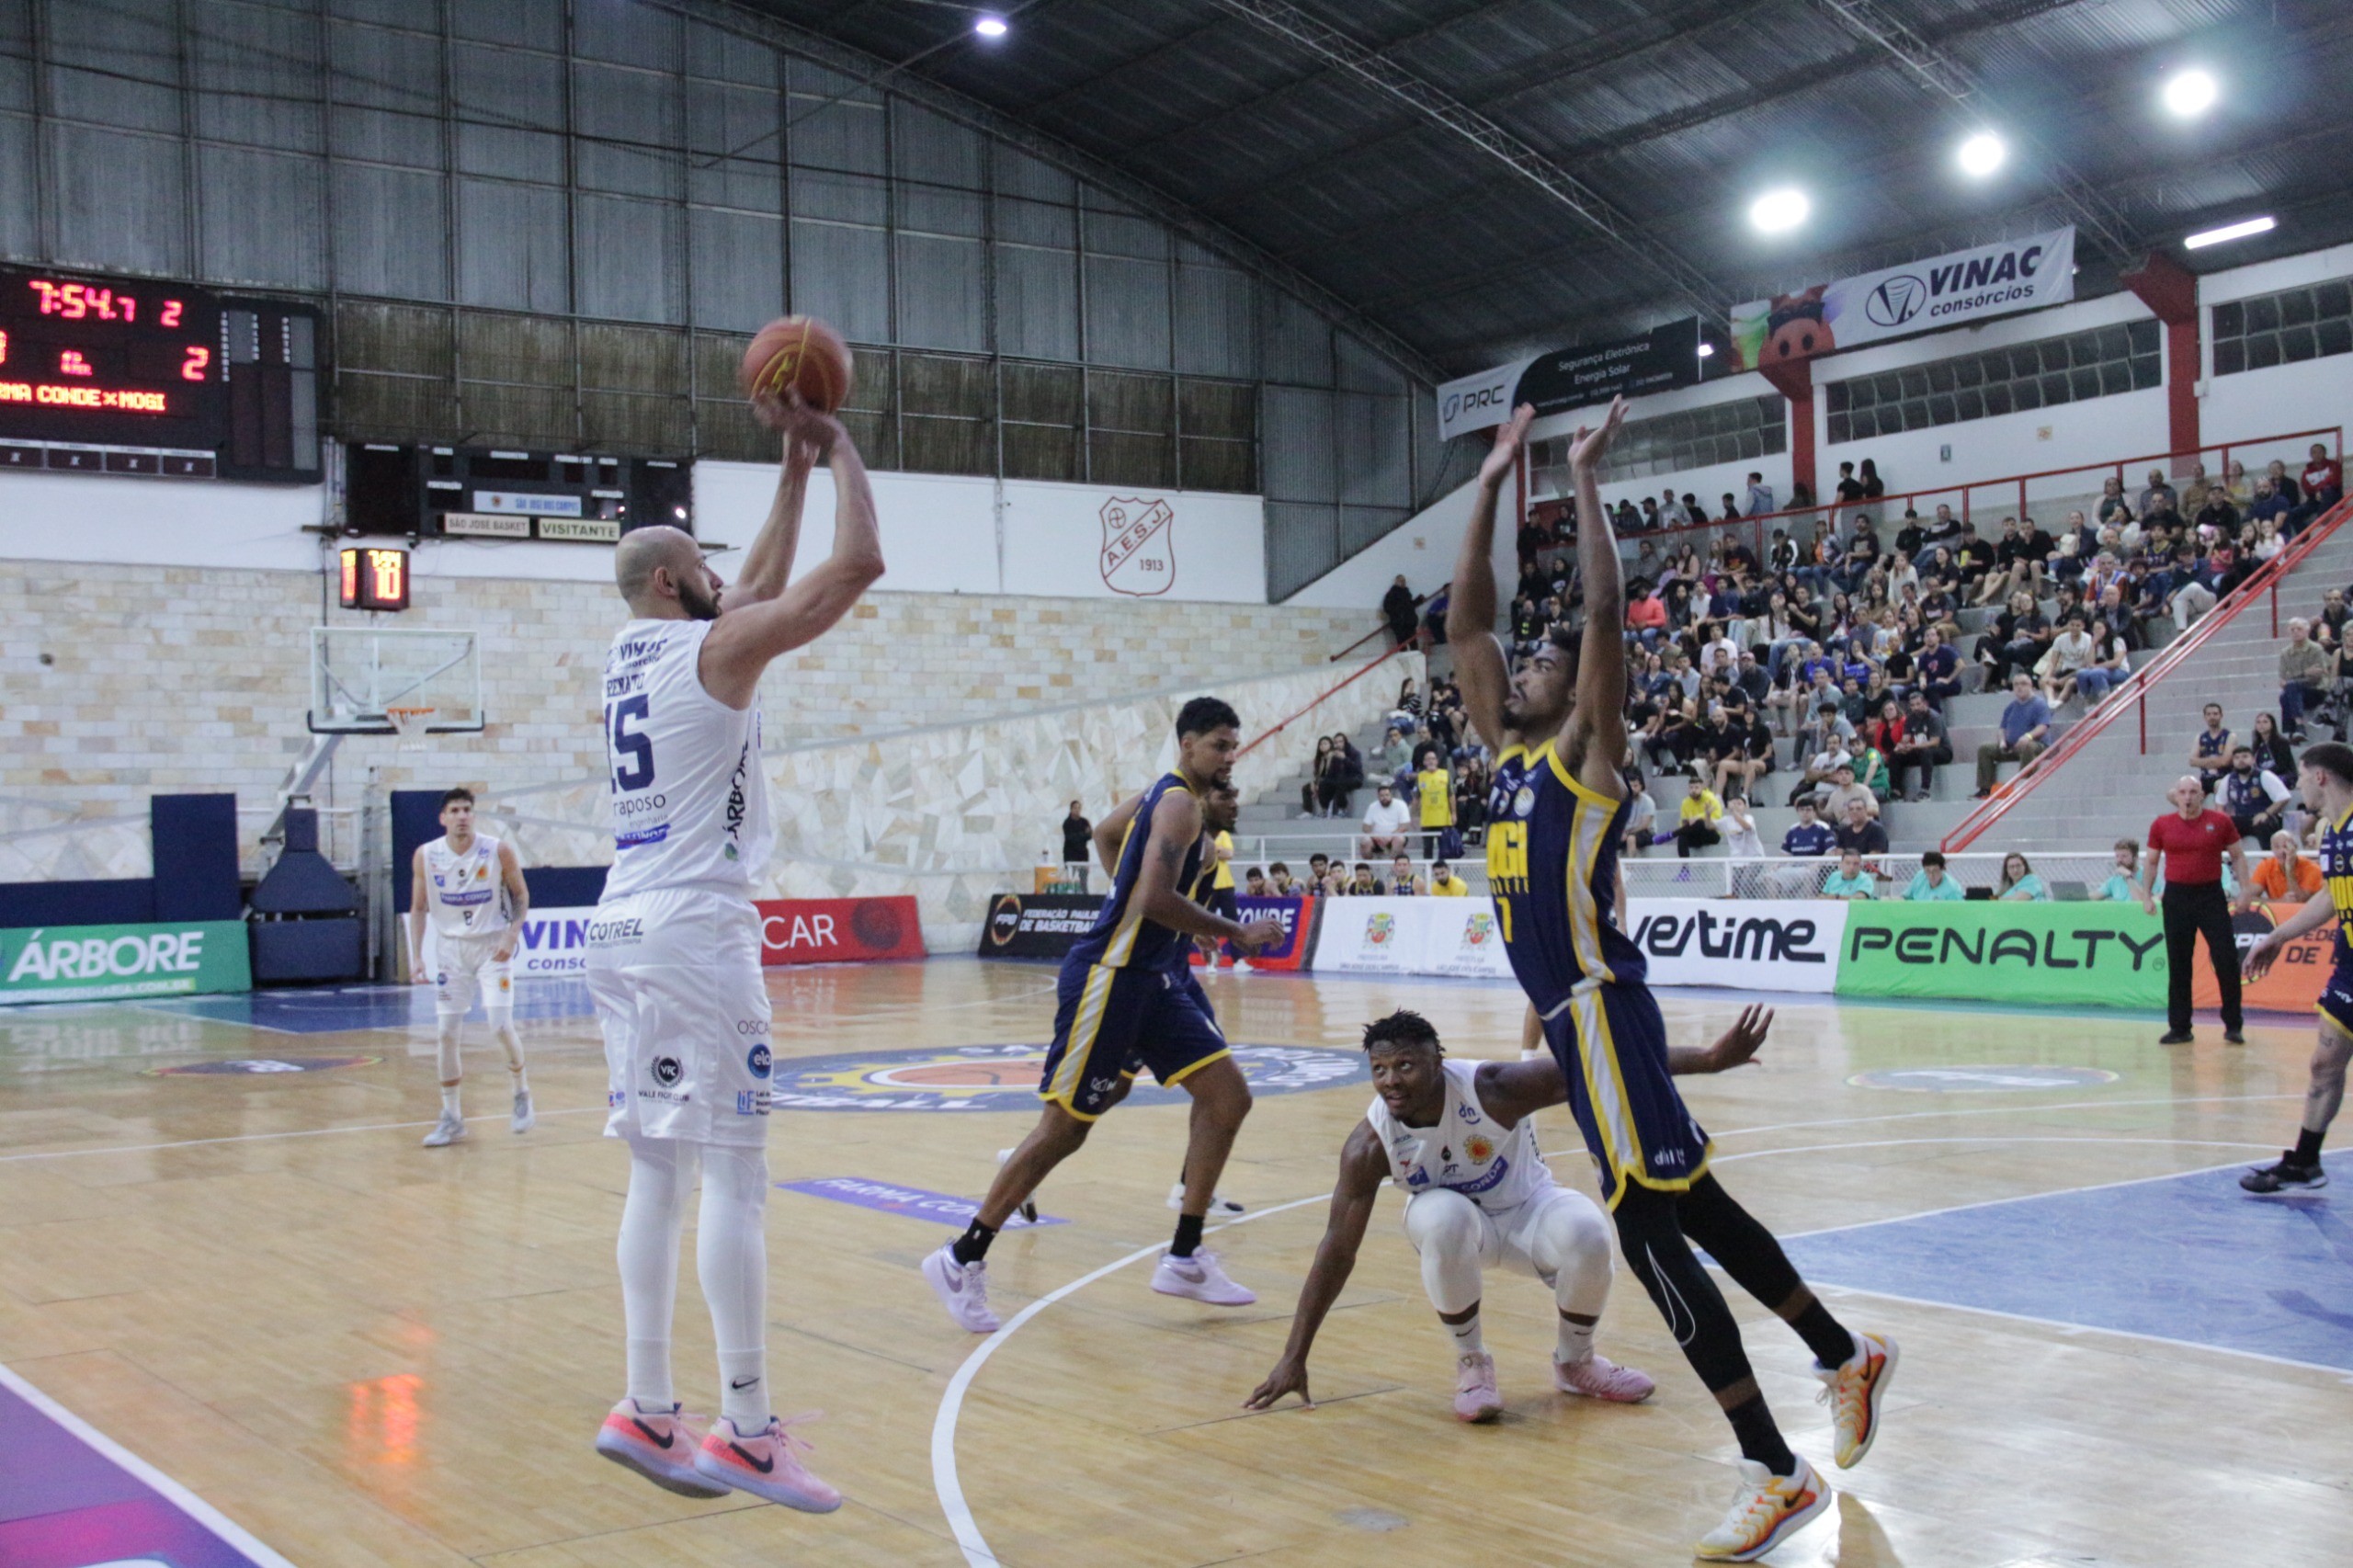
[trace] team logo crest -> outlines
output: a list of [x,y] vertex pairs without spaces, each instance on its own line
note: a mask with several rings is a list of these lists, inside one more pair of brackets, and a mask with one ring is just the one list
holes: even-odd
[[1482,912],[1472,914],[1466,917],[1460,943],[1464,950],[1476,950],[1482,949],[1491,938],[1495,930],[1495,920],[1493,915]]
[[665,1055],[655,1058],[650,1064],[650,1074],[655,1082],[665,1087],[674,1087],[683,1076],[683,1066],[678,1059]]
[[1522,785],[1513,798],[1513,812],[1516,816],[1525,818],[1531,813],[1535,798],[1532,787]]
[[772,1068],[772,1055],[769,1046],[764,1041],[752,1047],[747,1056],[747,1069],[754,1077],[763,1080],[770,1078]]
[[1385,946],[1392,939],[1395,930],[1394,915],[1386,912],[1370,914],[1367,923],[1364,939],[1369,946]]
[[1465,1156],[1473,1163],[1483,1164],[1493,1156],[1495,1150],[1492,1141],[1483,1135],[1474,1133],[1466,1139],[1464,1148]]
[[1112,497],[1099,512],[1104,534],[1098,564],[1104,583],[1116,593],[1135,597],[1165,595],[1173,585],[1176,570],[1173,549],[1175,512],[1164,499]]
[[[1041,1044],[991,1044],[958,1047],[870,1051],[778,1060],[773,1062],[769,1105],[777,1110],[1019,1111],[1033,1114],[1049,1047]],[[1362,1052],[1301,1047],[1233,1045],[1230,1052],[1255,1095],[1283,1094],[1368,1082],[1369,1073]],[[1181,1104],[1189,1099],[1183,1089],[1158,1086],[1148,1074],[1137,1080],[1127,1103],[1144,1106]]]

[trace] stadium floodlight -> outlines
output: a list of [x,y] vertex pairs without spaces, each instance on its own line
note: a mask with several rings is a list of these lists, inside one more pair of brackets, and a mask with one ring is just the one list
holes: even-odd
[[1716,351],[1712,344],[1703,341],[1698,345],[1697,357],[1703,359],[1713,356]]
[[2186,119],[2200,116],[2213,105],[2219,95],[2219,87],[2214,77],[2204,70],[2192,68],[2179,72],[2166,81],[2162,91],[2162,98],[2165,108],[2176,116]]
[[2198,249],[2269,232],[2277,226],[2274,217],[2265,215],[2191,234],[2183,241],[2186,248]]
[[1957,161],[1963,174],[1974,178],[1984,178],[1999,169],[2006,160],[2007,149],[2001,138],[1990,132],[1979,132],[1970,136],[1961,143],[1957,151]]
[[1810,214],[1810,201],[1803,192],[1790,187],[1768,191],[1758,197],[1750,207],[1748,215],[1753,225],[1760,232],[1770,234],[1786,233],[1799,227]]
[[1005,19],[994,15],[983,15],[976,19],[973,25],[973,31],[982,38],[992,40],[1001,39],[1006,35],[1008,27]]

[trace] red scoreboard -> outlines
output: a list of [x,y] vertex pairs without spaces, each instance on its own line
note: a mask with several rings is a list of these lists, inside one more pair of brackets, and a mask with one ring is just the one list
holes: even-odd
[[306,305],[223,296],[189,285],[0,267],[0,468],[309,482],[319,479],[317,317]]

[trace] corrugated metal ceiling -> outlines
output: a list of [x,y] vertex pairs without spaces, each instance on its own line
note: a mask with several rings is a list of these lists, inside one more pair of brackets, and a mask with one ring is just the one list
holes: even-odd
[[[2193,259],[2220,267],[2353,239],[2353,116],[2340,87],[2353,74],[2347,0],[1875,0],[1874,6],[1975,78],[1984,96],[1957,106],[1816,0],[1293,0],[1294,7],[1489,117],[1572,173],[1636,224],[1634,243],[1681,257],[1727,302],[2068,219],[2046,159],[2054,159],[2119,206],[2134,246],[2129,256],[2084,245],[2085,287],[2101,289],[2145,247],[2261,208],[2280,217],[2275,234]],[[1442,364],[1467,370],[1504,352],[1596,338],[1686,312],[1659,276],[1501,161],[1220,0],[1004,0],[1012,35],[994,45],[961,40],[972,12],[938,0],[737,0],[745,6],[909,68],[1120,167],[1287,260]],[[1774,181],[1798,182],[1813,195],[1816,216],[1796,239],[1768,244],[1748,231],[1745,202]],[[2193,126],[2166,119],[2154,102],[2165,74],[2194,62],[2223,79],[2223,102]],[[2013,165],[1982,187],[1951,173],[1951,147],[1975,118],[2013,137]]]

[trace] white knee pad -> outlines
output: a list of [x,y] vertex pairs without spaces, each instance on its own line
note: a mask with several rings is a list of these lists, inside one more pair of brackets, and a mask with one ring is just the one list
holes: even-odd
[[1482,1299],[1482,1220],[1474,1203],[1456,1192],[1435,1189],[1415,1195],[1408,1202],[1405,1214],[1405,1230],[1420,1256],[1425,1288],[1434,1307],[1442,1313],[1462,1312]]

